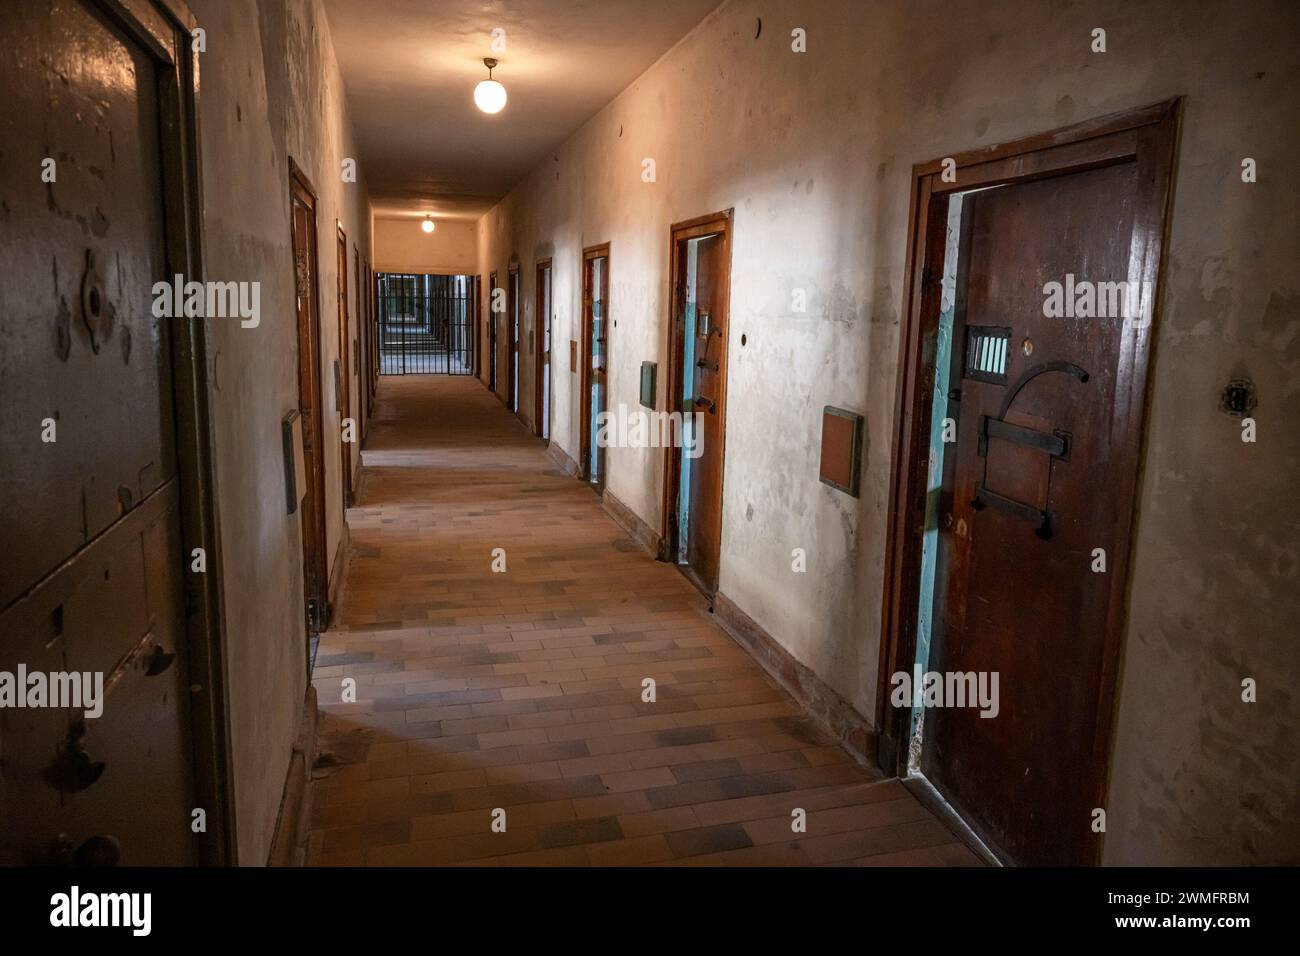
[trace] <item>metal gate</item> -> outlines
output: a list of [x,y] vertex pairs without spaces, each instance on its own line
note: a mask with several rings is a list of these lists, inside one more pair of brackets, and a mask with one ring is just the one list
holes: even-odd
[[472,277],[467,275],[443,275],[380,273],[377,278],[379,310],[378,314],[380,374],[474,374],[475,327]]

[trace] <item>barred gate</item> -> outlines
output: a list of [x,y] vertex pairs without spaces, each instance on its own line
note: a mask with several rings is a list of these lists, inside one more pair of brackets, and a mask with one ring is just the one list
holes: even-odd
[[446,275],[379,273],[377,277],[380,374],[474,374],[475,327],[472,277],[467,275]]

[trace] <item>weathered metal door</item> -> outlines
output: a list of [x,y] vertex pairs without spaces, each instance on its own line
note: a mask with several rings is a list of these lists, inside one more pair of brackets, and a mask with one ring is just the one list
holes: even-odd
[[169,277],[164,235],[163,153],[159,66],[147,50],[91,3],[30,1],[0,8],[0,29],[8,54],[1,59],[0,184],[4,197],[0,343],[0,671],[103,673],[102,716],[86,718],[83,707],[0,707],[0,863],[86,862],[183,865],[197,858],[183,580],[193,558],[182,553],[179,482],[172,392],[171,319],[153,315],[153,283]]

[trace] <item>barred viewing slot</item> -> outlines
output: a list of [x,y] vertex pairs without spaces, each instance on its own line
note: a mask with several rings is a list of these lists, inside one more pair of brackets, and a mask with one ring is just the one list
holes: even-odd
[[1010,332],[1010,328],[998,327],[968,326],[964,376],[968,378],[998,384],[1005,384]]

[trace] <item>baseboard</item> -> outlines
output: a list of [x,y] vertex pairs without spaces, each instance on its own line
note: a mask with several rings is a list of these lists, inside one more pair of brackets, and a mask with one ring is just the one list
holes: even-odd
[[658,557],[661,546],[661,535],[644,521],[606,488],[602,497],[604,510],[640,545],[653,556]]
[[548,446],[546,452],[548,456],[557,467],[567,476],[574,476],[577,472],[577,463],[565,453],[555,441],[551,441]]
[[876,769],[876,733],[867,720],[810,669],[795,659],[768,633],[722,592],[714,595],[714,617],[727,633],[751,654],[767,672],[863,766]]
[[270,852],[267,861],[267,866],[300,866],[304,864],[308,826],[311,814],[309,781],[316,755],[317,701],[315,688],[309,685],[298,737],[294,743]]

